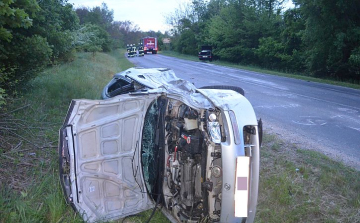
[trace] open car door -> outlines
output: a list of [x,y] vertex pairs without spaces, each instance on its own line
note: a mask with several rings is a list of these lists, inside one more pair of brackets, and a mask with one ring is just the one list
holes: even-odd
[[134,96],[123,95],[106,100],[73,100],[70,107],[64,124],[60,131],[59,153],[60,157],[60,177],[66,200],[87,222],[106,221],[126,217],[154,207],[154,203],[148,195],[146,190],[141,167],[141,138],[145,113],[151,102],[160,95],[153,94]]

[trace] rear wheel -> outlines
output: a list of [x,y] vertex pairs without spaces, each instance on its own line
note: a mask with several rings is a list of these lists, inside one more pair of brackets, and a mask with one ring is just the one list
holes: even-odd
[[220,85],[217,85],[213,86],[205,86],[198,88],[201,89],[217,89],[232,90],[241,94],[244,96],[245,96],[245,94],[244,90],[240,87],[234,86]]

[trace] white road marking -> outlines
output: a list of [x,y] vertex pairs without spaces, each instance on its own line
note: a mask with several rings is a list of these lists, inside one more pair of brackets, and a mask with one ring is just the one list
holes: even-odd
[[327,124],[326,120],[324,120],[318,117],[312,116],[302,116],[299,118],[304,119],[299,121],[292,120],[293,123],[301,125],[309,126],[313,126],[318,125],[322,126]]
[[352,114],[357,113],[358,113],[358,111],[354,109],[344,108],[338,108],[338,110],[344,112]]
[[286,105],[268,105],[254,106],[254,108],[265,108],[269,109],[280,108],[296,108],[301,106],[298,104],[286,104],[288,105],[284,104]]
[[356,130],[360,132],[360,128],[350,127],[349,128]]

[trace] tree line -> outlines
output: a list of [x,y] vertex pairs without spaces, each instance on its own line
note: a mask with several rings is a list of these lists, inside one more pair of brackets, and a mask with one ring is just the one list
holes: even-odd
[[145,35],[160,35],[160,32],[153,32],[147,33],[141,32],[139,27],[130,21],[114,21],[113,14],[113,10],[109,9],[105,3],[100,6],[89,8],[85,7],[75,8],[65,0],[44,0],[40,1],[32,0],[1,0],[0,5],[0,106],[5,102],[4,97],[17,92],[20,88],[24,87],[28,80],[35,77],[42,70],[46,67],[73,60],[77,51],[96,52],[107,52],[115,48],[123,47],[129,43],[136,43]]
[[[218,59],[242,64],[252,65],[289,72],[312,75],[316,77],[329,78],[360,83],[360,12],[360,0],[323,0],[319,1],[307,0],[292,0],[296,7],[284,10],[284,0],[194,0],[189,4],[178,8],[165,19],[172,28],[170,34],[152,31],[144,33],[131,21],[114,21],[113,12],[104,4],[91,8],[83,7],[75,8],[65,0],[20,0],[2,0],[0,6],[0,107],[4,100],[4,96],[15,92],[47,66],[73,60],[76,51],[97,52],[102,51],[106,52],[130,43],[136,43],[143,36],[167,37],[172,35],[172,48],[181,53],[196,55],[201,45],[213,45],[214,54]],[[163,42],[159,41],[160,48]]]
[[253,65],[271,69],[345,81],[360,84],[360,0],[322,0],[318,1],[308,0],[293,0],[294,8],[284,9],[285,0],[193,0],[190,4],[180,6],[172,13],[167,16],[167,23],[172,26],[173,44],[173,49],[181,53],[190,54],[197,54],[201,45],[213,45],[214,56],[221,60],[248,65]]

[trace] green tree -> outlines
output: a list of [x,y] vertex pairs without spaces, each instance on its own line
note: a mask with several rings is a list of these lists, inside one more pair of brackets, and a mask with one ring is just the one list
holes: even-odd
[[[276,28],[276,30],[281,31],[281,34],[269,32],[268,37],[264,37],[259,39],[259,45],[255,52],[258,58],[257,59],[259,65],[267,68],[288,71],[304,71],[304,62],[303,47],[302,38],[305,27],[305,21],[301,16],[300,11],[297,7],[293,9],[288,9],[283,15],[281,19],[274,17],[270,19],[273,23],[277,21],[281,25]],[[271,24],[270,20],[268,23]]]
[[255,54],[257,55],[259,59],[258,58],[259,63],[261,66],[273,69],[278,69],[282,67],[286,64],[291,60],[291,56],[284,53],[284,46],[281,42],[277,41],[272,37],[268,37],[266,38],[261,38],[259,41],[259,45],[258,49],[255,50]]
[[72,50],[71,41],[72,36],[70,32],[76,30],[79,26],[79,20],[76,14],[73,10],[72,5],[68,3],[64,0],[43,0],[39,2],[40,10],[34,18],[33,27],[30,28],[28,32],[42,36],[46,38],[53,51],[52,56],[52,62],[59,60],[67,60]]
[[341,0],[315,1],[307,0],[296,0],[295,2],[300,8],[302,14],[306,21],[306,27],[303,38],[306,49],[306,65],[309,72],[316,76],[323,77],[332,77],[340,80],[357,79],[358,75],[354,72],[349,60],[352,55],[356,55],[357,49],[360,45],[360,1],[356,0],[349,0],[345,1]]
[[352,51],[350,56],[349,59],[349,72],[352,73],[352,74],[354,78],[357,82],[357,84],[360,84],[360,47],[357,47]]
[[139,27],[132,22],[130,21],[117,21],[117,22],[113,24],[116,24],[116,27],[123,37],[123,43],[124,43],[123,47],[125,47],[126,44],[137,44],[144,35],[141,32]]
[[30,0],[24,0],[18,1],[6,0],[1,2],[0,13],[0,70],[1,74],[0,83],[0,87],[9,91],[15,90],[17,86],[24,83],[28,80],[36,75],[36,73],[49,64],[55,62],[60,59],[65,59],[72,50],[71,40],[72,36],[71,31],[76,29],[78,24],[78,17],[72,9],[72,5],[60,0],[44,0],[40,1]]
[[281,9],[282,1],[266,0],[259,1],[253,0],[242,1],[234,0],[212,0],[208,1],[200,0],[194,0],[188,10],[184,10],[180,14],[178,10],[170,16],[169,22],[174,28],[174,36],[175,48],[180,52],[184,51],[183,49],[188,46],[194,47],[204,45],[212,45],[214,48],[214,53],[218,58],[234,62],[245,63],[253,63],[260,64],[265,61],[257,61],[259,54],[254,53],[259,46],[259,39],[264,38],[271,37],[276,41],[281,44],[281,34],[283,27],[283,22],[281,14]]
[[4,89],[8,90],[13,84],[15,71],[19,69],[19,65],[15,63],[11,60],[11,56],[8,54],[14,53],[12,47],[14,45],[14,37],[21,28],[29,28],[32,24],[32,19],[29,17],[39,10],[39,7],[36,1],[28,0],[30,1],[21,1],[5,0],[1,2],[0,13],[0,97],[2,102],[0,102],[2,104],[5,93]]
[[19,65],[14,63],[9,58],[9,54],[14,51],[10,48],[13,44],[13,37],[20,28],[29,28],[32,24],[32,19],[29,17],[39,10],[39,6],[35,0],[21,1],[7,0],[3,0],[0,4],[0,107],[4,102],[4,98],[6,94],[5,89],[9,89],[9,85],[13,85],[11,83],[7,84],[9,81],[13,81],[13,77]]
[[113,17],[113,10],[109,10],[109,9],[106,3],[102,3],[101,6],[97,6],[90,9],[85,7],[81,7],[76,9],[76,12],[80,20],[80,24],[84,24],[89,23],[96,25],[97,25],[108,31],[112,27]]
[[94,54],[97,52],[111,50],[108,48],[109,44],[110,38],[108,33],[101,27],[100,26],[88,23],[89,24],[86,24],[74,33],[74,39],[73,43],[77,49],[82,51],[91,52]]
[[124,34],[120,31],[121,24],[122,23],[118,21],[114,21],[111,25],[111,28],[109,30],[109,35],[111,36],[112,40],[112,48],[120,48],[125,46],[124,39],[125,38]]
[[181,34],[179,38],[174,42],[175,48],[178,52],[186,54],[190,54],[194,55],[198,52],[196,39],[195,37],[194,26],[190,20],[186,18],[184,18],[179,21],[179,25],[178,29]]
[[3,0],[0,4],[0,40],[10,42],[12,37],[12,29],[23,27],[21,28],[29,28],[32,24],[32,19],[28,16],[40,9],[35,0],[31,0],[19,2],[15,2],[14,0]]
[[[99,37],[99,41],[103,43],[101,45],[101,51],[107,52],[111,50],[114,44],[109,34],[113,34],[115,38],[118,38],[120,37],[119,27],[116,26],[117,23],[113,24],[113,10],[109,10],[109,9],[105,2],[101,4],[103,5],[94,7],[92,9],[84,8],[84,7],[76,9],[76,12],[82,25],[88,24],[92,24],[101,29],[97,31],[97,37]],[[93,50],[100,49],[96,47],[92,47]],[[117,39],[117,42],[123,42]]]
[[20,84],[22,84],[34,77],[38,71],[42,70],[44,67],[50,63],[50,58],[52,54],[52,50],[45,38],[38,35],[33,35],[29,37],[24,36],[14,32],[12,40],[6,47],[7,51],[6,58],[3,64],[7,71],[6,76],[3,83],[3,88],[7,90],[14,90]]
[[251,63],[255,61],[256,57],[254,51],[258,46],[260,38],[266,36],[269,29],[273,33],[273,29],[269,28],[271,24],[269,23],[266,25],[260,22],[261,14],[259,15],[254,7],[251,7],[243,2],[235,1],[231,1],[228,5],[224,6],[221,10],[219,15],[213,16],[209,25],[209,30],[207,42],[215,47],[214,53],[222,59],[233,62],[244,63]]

